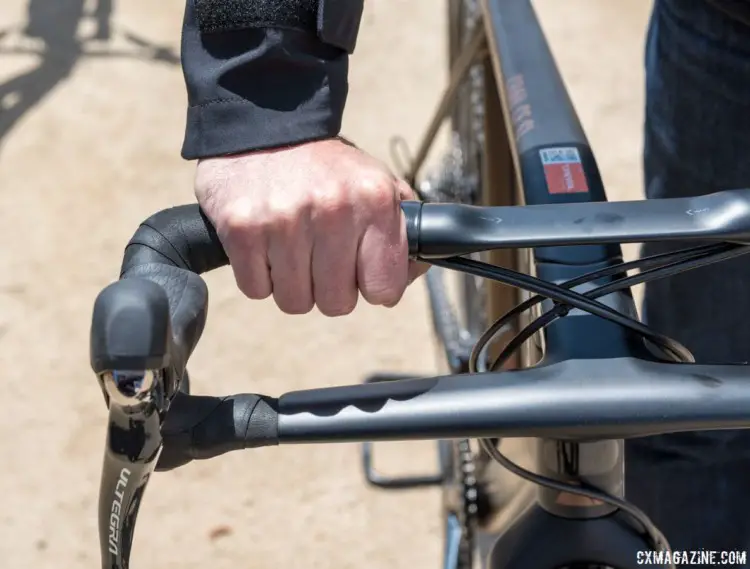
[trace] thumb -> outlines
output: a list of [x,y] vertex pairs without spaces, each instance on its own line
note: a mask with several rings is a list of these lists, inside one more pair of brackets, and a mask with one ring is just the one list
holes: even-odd
[[417,200],[417,196],[413,189],[409,185],[404,179],[398,178],[396,182],[399,198],[402,201],[412,201]]

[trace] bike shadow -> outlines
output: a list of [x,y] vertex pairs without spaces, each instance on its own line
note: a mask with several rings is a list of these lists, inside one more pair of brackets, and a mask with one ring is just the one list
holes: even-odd
[[[96,0],[93,8],[87,9],[87,0],[27,0],[27,21],[18,28],[0,30],[0,43],[15,34],[20,41],[15,45],[0,48],[0,55],[36,55],[40,60],[35,67],[0,84],[0,149],[6,138],[23,117],[39,104],[62,82],[70,76],[83,57],[108,58],[126,57],[176,66],[180,64],[180,55],[169,47],[158,45],[124,29],[118,33],[133,50],[115,50],[110,48],[113,32],[114,0]],[[90,20],[94,28],[94,33],[85,38],[79,37],[79,27],[84,20]],[[98,44],[105,49],[95,49]]]

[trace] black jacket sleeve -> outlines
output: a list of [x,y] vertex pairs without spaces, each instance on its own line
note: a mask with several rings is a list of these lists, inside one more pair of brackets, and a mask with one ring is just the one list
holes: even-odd
[[193,159],[226,155],[332,137],[339,134],[348,90],[348,55],[346,51],[322,42],[315,33],[298,29],[278,28],[251,28],[229,31],[202,33],[198,26],[194,0],[187,0],[182,39],[182,63],[188,96],[186,131],[182,151],[183,159]]

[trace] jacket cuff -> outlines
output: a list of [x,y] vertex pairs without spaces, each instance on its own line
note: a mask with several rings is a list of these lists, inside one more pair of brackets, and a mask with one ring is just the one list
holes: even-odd
[[314,140],[334,137],[339,134],[348,90],[348,54],[343,50],[321,42],[314,34],[292,29],[264,28],[200,34],[192,10],[192,2],[188,2],[182,41],[183,71],[188,93],[188,109],[182,156],[187,160],[227,155],[291,145]]

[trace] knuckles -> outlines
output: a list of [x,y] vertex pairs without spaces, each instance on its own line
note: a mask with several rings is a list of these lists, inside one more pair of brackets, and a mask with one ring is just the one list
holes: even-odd
[[359,178],[356,183],[356,192],[361,198],[367,202],[368,209],[377,215],[390,210],[394,210],[394,204],[398,201],[395,180],[388,174],[384,172],[374,172]]
[[250,235],[257,236],[262,233],[289,232],[308,219],[319,219],[326,224],[345,218],[350,219],[354,209],[366,213],[365,218],[380,217],[397,211],[398,198],[396,182],[387,173],[376,171],[359,176],[354,183],[336,182],[319,191],[301,192],[297,195],[271,194],[264,196],[244,196],[229,200],[227,188],[221,189],[214,178],[211,186],[204,186],[195,193],[203,197],[204,208],[208,197],[212,197],[208,214],[215,219],[218,229],[229,239],[239,238],[246,240]]
[[328,182],[326,185],[314,192],[315,215],[319,217],[324,217],[328,219],[342,212],[350,210],[352,205],[351,191],[347,184],[339,182]]
[[219,220],[218,228],[225,238],[231,241],[240,240],[244,242],[252,241],[262,238],[263,231],[258,214],[258,209],[250,199],[239,199],[232,202],[226,210],[218,214]]
[[314,203],[309,195],[294,197],[283,197],[279,199],[269,199],[266,203],[264,214],[261,218],[261,223],[267,228],[271,230],[282,230],[293,229],[310,216],[310,212],[314,209]]

